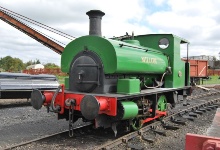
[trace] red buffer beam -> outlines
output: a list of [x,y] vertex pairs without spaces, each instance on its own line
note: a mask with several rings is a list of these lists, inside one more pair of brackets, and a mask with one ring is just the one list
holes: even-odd
[[63,54],[62,53],[64,49],[65,48],[55,42],[51,40],[43,35],[37,32],[21,22],[12,17],[8,15],[2,11],[0,9],[0,19],[14,27],[22,32],[26,34],[37,41],[41,43],[47,47],[51,49],[59,54]]

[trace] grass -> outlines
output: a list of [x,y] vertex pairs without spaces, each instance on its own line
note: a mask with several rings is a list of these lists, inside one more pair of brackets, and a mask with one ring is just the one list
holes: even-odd
[[66,77],[69,77],[67,76],[57,76],[58,80],[60,84],[64,84],[65,80]]
[[[216,76],[210,76],[210,79],[206,79],[204,80],[203,78],[203,85],[214,84],[220,84],[220,81],[219,76],[215,75]],[[202,80],[200,80],[200,84],[202,85]]]

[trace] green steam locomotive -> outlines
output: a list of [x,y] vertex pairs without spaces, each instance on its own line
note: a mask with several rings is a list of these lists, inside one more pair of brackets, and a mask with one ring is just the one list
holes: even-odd
[[90,19],[90,30],[89,35],[80,37],[74,40],[67,45],[64,50],[61,57],[61,70],[69,74],[69,78],[66,78],[65,85],[61,85],[56,91],[46,91],[42,92],[36,89],[32,92],[31,103],[35,109],[40,109],[44,104],[50,110],[58,114],[59,119],[65,118],[69,120],[70,128],[72,132],[72,124],[79,118],[83,118],[83,121],[93,121],[95,128],[102,127],[106,128],[111,127],[116,135],[118,124],[124,124],[127,129],[133,128],[135,130],[141,128],[143,124],[166,115],[168,107],[174,107],[179,100],[179,95],[182,95],[184,101],[191,91],[189,84],[189,63],[181,60],[180,55],[180,44],[190,44],[187,40],[183,39],[172,34],[154,34],[133,36],[133,34],[109,39],[102,37],[101,32],[101,19],[105,14],[98,10],[92,10],[86,13]]

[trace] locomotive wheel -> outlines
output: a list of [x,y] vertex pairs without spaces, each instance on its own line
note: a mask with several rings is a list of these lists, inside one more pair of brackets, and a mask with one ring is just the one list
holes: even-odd
[[138,118],[134,118],[132,121],[132,124],[131,125],[133,130],[136,130],[134,131],[141,129],[143,125],[142,122],[142,120]]
[[165,95],[161,95],[158,100],[157,105],[157,109],[160,111],[166,111],[167,109],[167,101]]

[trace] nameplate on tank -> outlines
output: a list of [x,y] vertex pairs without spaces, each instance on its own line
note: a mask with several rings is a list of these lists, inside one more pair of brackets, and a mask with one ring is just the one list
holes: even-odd
[[157,64],[157,59],[156,58],[142,57],[141,58],[142,62],[145,63],[153,64]]

